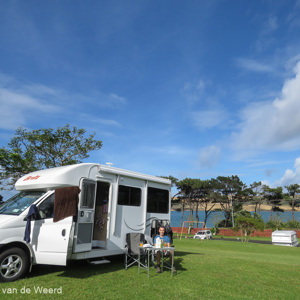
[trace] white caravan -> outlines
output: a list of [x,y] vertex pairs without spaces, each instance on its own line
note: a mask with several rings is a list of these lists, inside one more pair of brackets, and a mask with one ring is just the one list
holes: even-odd
[[[87,163],[37,171],[24,176],[17,181],[16,189],[21,192],[5,202],[0,208],[0,281],[14,281],[24,276],[33,264],[66,265],[68,260],[78,260],[85,259],[92,260],[96,263],[105,262],[104,257],[123,254],[125,245],[126,234],[132,232],[145,234],[147,242],[151,242],[157,220],[170,221],[171,187],[170,180],[120,169],[106,165]],[[78,206],[76,202],[76,216],[70,216],[54,223],[53,217],[55,191],[64,187],[75,187],[80,189]],[[35,205],[39,213],[38,218],[30,217],[30,242],[24,242],[24,236],[28,212]],[[96,257],[101,259],[95,261]]]
[[272,244],[274,245],[289,246],[293,246],[297,247],[298,245],[298,241],[297,234],[295,231],[281,230],[277,230],[273,232],[272,233]]

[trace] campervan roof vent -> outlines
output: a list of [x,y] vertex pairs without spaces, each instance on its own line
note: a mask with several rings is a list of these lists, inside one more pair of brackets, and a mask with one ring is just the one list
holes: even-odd
[[114,164],[110,162],[106,162],[106,164],[109,168],[110,167]]

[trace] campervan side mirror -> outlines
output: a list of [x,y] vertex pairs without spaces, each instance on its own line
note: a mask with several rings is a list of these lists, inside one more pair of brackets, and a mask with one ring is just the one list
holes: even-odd
[[31,218],[31,220],[40,220],[41,218],[41,216],[39,212],[35,215],[32,215]]
[[[35,214],[37,215],[31,215],[30,218],[31,221],[37,220],[41,220],[42,219],[39,213]],[[25,219],[24,217],[23,221],[27,221],[27,216],[25,216]]]

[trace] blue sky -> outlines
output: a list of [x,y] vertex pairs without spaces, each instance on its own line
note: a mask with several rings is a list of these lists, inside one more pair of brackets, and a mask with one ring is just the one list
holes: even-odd
[[206,179],[222,176],[238,175],[247,185],[258,180],[273,186],[300,182],[300,1],[271,0],[149,1],[36,1],[2,1],[0,13],[0,145],[5,147],[19,126],[32,130],[45,127],[55,128],[67,124],[86,129],[88,133],[96,132],[96,137],[104,142],[101,151],[93,152],[87,161],[100,163],[113,162],[114,166],[154,175],[171,175],[180,179],[187,177]]

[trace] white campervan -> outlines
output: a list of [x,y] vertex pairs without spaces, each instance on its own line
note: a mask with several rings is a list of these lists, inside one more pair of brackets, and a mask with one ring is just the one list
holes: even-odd
[[[68,260],[74,260],[89,259],[97,263],[106,262],[100,258],[124,253],[126,234],[131,232],[144,233],[148,242],[150,242],[155,229],[155,225],[158,220],[170,221],[171,182],[167,179],[129,171],[105,165],[86,163],[38,171],[29,174],[19,179],[16,184],[16,189],[21,192],[5,202],[0,208],[0,281],[14,281],[24,276],[33,264],[66,265]],[[77,188],[79,194],[77,199],[75,216],[68,216],[58,221],[54,220],[53,215],[56,203],[55,192],[70,187]],[[28,213],[34,207],[38,212],[38,218],[34,214],[27,220]],[[29,234],[29,240],[24,238],[26,229]]]

